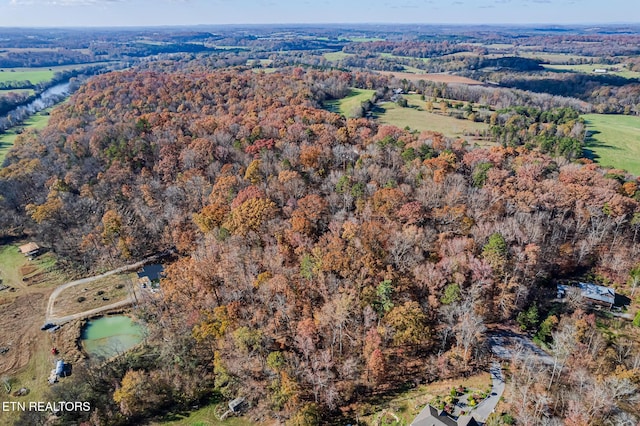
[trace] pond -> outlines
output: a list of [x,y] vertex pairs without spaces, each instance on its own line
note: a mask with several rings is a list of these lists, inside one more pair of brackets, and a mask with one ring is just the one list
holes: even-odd
[[81,340],[84,349],[90,356],[95,357],[109,358],[122,353],[132,348],[143,340],[145,333],[145,327],[133,321],[133,319],[124,315],[115,315],[102,317],[98,319],[88,321],[82,329]]

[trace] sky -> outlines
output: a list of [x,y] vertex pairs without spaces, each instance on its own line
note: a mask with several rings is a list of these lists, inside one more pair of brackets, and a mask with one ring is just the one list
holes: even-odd
[[0,27],[137,26],[219,24],[302,23],[400,23],[493,24],[565,24],[640,23],[640,5],[639,0],[389,0],[0,0]]

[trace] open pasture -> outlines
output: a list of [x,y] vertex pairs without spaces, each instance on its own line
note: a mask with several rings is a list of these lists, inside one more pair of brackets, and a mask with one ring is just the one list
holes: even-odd
[[[394,103],[388,102],[381,104],[376,110],[376,117],[380,123],[393,125],[402,128],[408,127],[413,130],[422,131],[433,131],[441,133],[448,137],[466,139],[472,143],[477,143],[484,146],[488,143],[475,135],[488,130],[488,125],[484,123],[478,123],[460,119],[434,112],[425,111],[426,101],[421,101],[417,95],[404,95],[408,101],[409,107],[405,108],[401,107]],[[437,106],[434,106],[434,111],[437,111]]]
[[353,116],[353,111],[363,102],[370,99],[375,92],[374,90],[358,89],[352,89],[349,95],[341,99],[325,102],[325,107],[330,111],[349,117]]
[[599,75],[613,75],[626,78],[640,78],[640,72],[636,71],[630,71],[624,68],[622,64],[613,65],[601,64],[581,64],[579,65],[543,65],[545,69],[561,72],[572,72],[597,75],[593,70],[600,69],[607,70],[607,72]]
[[585,155],[604,166],[624,169],[636,175],[640,175],[640,117],[619,115],[588,114],[582,116],[586,121],[589,134],[585,146]]
[[34,84],[49,81],[54,77],[54,70],[46,68],[37,69],[39,68],[4,68],[0,70],[0,82],[19,81],[29,81]]

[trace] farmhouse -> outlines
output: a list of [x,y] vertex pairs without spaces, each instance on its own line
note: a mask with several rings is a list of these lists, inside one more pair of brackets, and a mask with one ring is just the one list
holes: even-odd
[[19,247],[20,252],[24,255],[28,257],[32,257],[37,255],[39,253],[40,249],[40,248],[37,244],[33,242],[30,242],[26,244]]
[[428,404],[419,414],[410,425],[413,426],[479,426],[479,423],[475,420],[473,416],[461,416],[456,419]]
[[[580,289],[582,297],[595,304],[606,306],[610,309],[612,308],[615,302],[615,291],[613,288],[601,286],[591,283],[585,283],[579,282],[574,286]],[[572,287],[562,284],[557,284],[557,297],[560,299],[565,297],[566,293]]]
[[608,70],[607,69],[597,68],[595,69],[593,69],[593,73],[600,74],[604,74],[608,72]]

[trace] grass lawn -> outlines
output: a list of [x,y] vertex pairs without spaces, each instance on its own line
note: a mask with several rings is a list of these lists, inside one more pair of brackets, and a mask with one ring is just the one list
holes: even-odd
[[593,159],[602,165],[626,170],[636,175],[640,175],[640,117],[619,115],[588,114],[581,116],[587,121],[587,129],[592,135],[586,140],[585,156]]
[[358,89],[352,89],[349,95],[341,99],[325,102],[325,108],[330,111],[338,113],[347,117],[352,117],[352,111],[363,102],[370,99],[375,92],[374,90]]
[[20,269],[27,261],[26,257],[19,252],[18,246],[10,244],[8,245],[0,246],[0,279],[2,280],[2,284],[11,287],[20,287],[22,280],[22,276],[20,273]]
[[218,403],[214,403],[194,411],[186,413],[174,413],[166,416],[167,420],[151,423],[155,426],[241,426],[254,426],[258,424],[242,417],[230,417],[221,422],[216,415]]
[[[486,123],[479,123],[463,120],[433,112],[428,112],[425,110],[426,102],[421,100],[418,95],[405,95],[404,97],[408,100],[409,108],[403,108],[392,102],[387,102],[381,105],[377,109],[376,117],[381,123],[394,125],[400,128],[408,127],[413,130],[423,131],[428,130],[439,132],[449,137],[455,138],[459,137],[467,139],[473,143],[483,144],[483,142],[468,136],[464,136],[465,133],[472,133],[489,129]],[[435,102],[434,111],[437,111],[437,104]]]
[[50,109],[46,109],[28,118],[25,122],[18,126],[8,130],[4,133],[0,133],[0,168],[6,156],[6,155],[12,147],[18,135],[16,131],[19,128],[24,129],[31,128],[29,129],[39,130],[47,126],[50,117],[49,115]]
[[[0,246],[0,278],[2,281],[2,285],[24,290],[33,286],[33,292],[53,284],[58,284],[62,282],[67,278],[57,266],[57,260],[54,253],[50,252],[46,252],[39,255],[32,260],[28,260],[19,250],[18,246],[28,241],[21,241],[20,243],[10,244]],[[7,298],[13,298],[16,294],[6,291],[0,292],[0,299]]]
[[447,396],[452,388],[460,385],[470,389],[482,391],[491,387],[491,381],[489,373],[479,373],[481,374],[462,379],[445,380],[418,387],[401,393],[389,400],[374,407],[372,413],[360,418],[367,424],[384,424],[384,420],[390,421],[392,417],[388,415],[384,417],[385,413],[392,413],[399,418],[400,423],[390,423],[393,424],[410,424],[425,406],[438,396],[443,397]]

